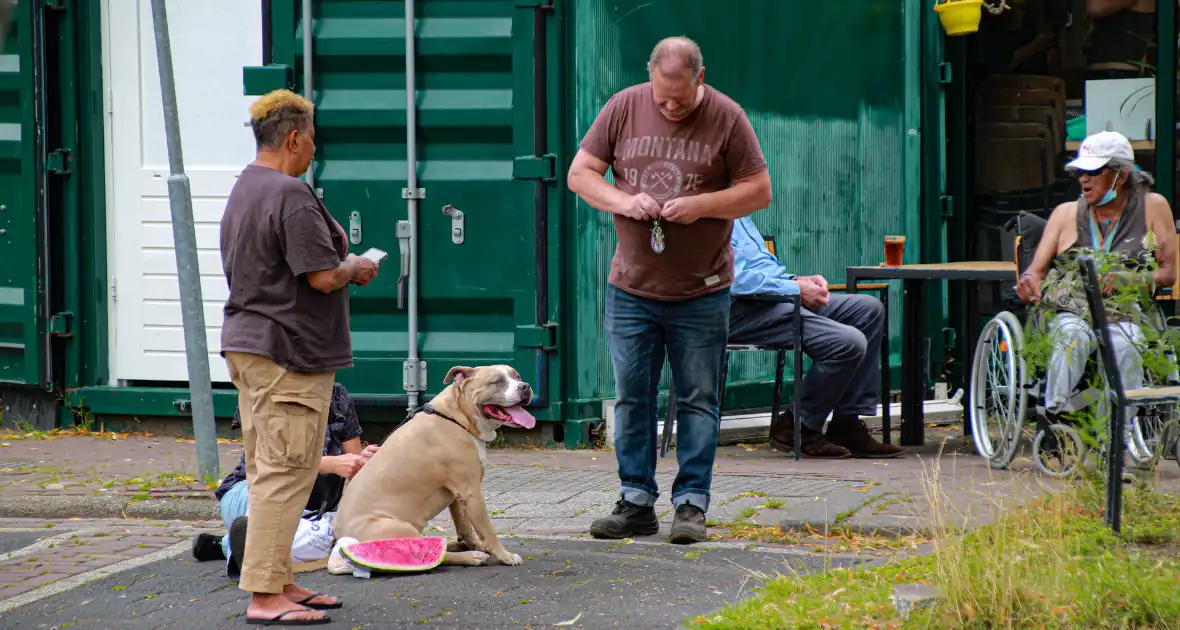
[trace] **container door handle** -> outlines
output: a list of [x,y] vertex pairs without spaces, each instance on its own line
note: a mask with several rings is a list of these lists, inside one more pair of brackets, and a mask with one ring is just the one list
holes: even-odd
[[399,310],[404,309],[405,293],[405,283],[410,271],[410,248],[411,228],[409,220],[398,220],[396,229],[400,255],[400,273],[397,284],[397,301]]

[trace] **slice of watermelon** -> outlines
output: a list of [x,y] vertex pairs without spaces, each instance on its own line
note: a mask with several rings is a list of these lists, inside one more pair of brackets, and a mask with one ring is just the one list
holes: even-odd
[[410,572],[425,571],[438,566],[445,559],[447,544],[446,539],[439,537],[403,538],[386,539],[355,543],[341,547],[342,554],[356,564],[377,571],[400,572]]

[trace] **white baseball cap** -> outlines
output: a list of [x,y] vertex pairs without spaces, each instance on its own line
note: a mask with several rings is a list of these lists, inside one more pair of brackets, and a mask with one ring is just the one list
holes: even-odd
[[1066,170],[1094,171],[1106,166],[1112,158],[1118,158],[1134,163],[1134,152],[1128,139],[1119,132],[1103,131],[1085,138],[1079,148],[1075,159],[1066,165]]

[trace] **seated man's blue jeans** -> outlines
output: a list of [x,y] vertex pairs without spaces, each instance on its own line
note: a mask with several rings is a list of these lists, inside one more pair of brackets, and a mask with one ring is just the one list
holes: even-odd
[[[883,334],[884,308],[880,300],[866,294],[830,294],[828,305],[814,311],[803,308],[803,350],[814,362],[798,386],[799,421],[809,428],[818,431],[822,430],[829,414],[840,416],[874,415],[877,411],[879,367],[878,358]],[[733,304],[730,340],[734,343],[792,347],[796,339],[793,304],[769,302],[739,297]]]
[[[248,497],[247,482],[243,480],[232,486],[220,499],[218,505],[219,513],[228,532],[229,528],[237,517],[247,515]],[[227,563],[227,574],[232,580],[240,577],[239,567],[241,562],[240,558],[235,562],[231,561],[231,552],[228,533],[221,538],[220,544]]]
[[719,377],[728,337],[730,298],[728,291],[677,302],[658,301],[635,296],[608,284],[605,307],[605,332],[616,377],[615,446],[623,499],[638,506],[653,506],[659,495],[655,475],[657,452],[657,395],[666,350],[676,391],[678,473],[672,488],[672,505],[691,504],[706,512],[709,506],[710,486],[719,433]]

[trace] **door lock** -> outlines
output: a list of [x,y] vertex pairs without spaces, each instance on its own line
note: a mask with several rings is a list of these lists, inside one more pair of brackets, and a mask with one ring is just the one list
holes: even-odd
[[457,245],[462,244],[464,240],[464,213],[452,205],[448,204],[442,208],[442,213],[452,218],[451,233],[452,242]]

